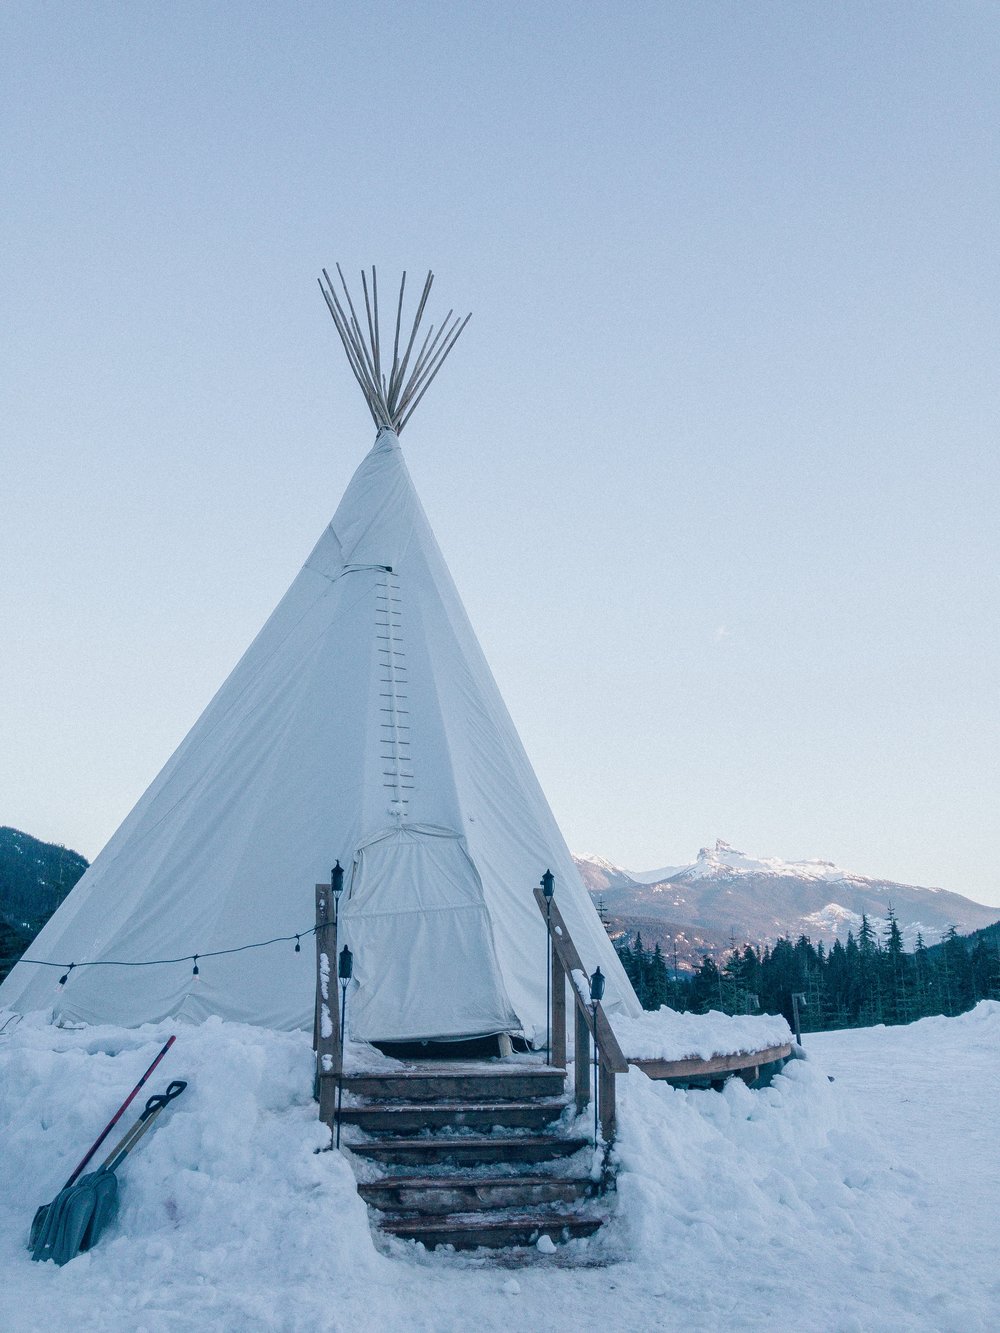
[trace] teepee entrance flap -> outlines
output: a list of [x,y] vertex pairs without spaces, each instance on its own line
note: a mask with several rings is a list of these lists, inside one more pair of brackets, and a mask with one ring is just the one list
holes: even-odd
[[357,850],[349,894],[343,910],[342,930],[354,953],[357,994],[352,1000],[350,1026],[353,1037],[366,1041],[435,1040],[517,1031],[520,1025],[508,1000],[500,974],[480,877],[458,833],[425,825],[395,828],[382,833]]

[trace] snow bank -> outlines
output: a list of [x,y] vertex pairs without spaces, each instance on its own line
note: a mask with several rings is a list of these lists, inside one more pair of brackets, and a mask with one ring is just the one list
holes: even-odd
[[[31,1263],[22,1247],[34,1208],[55,1196],[89,1145],[162,1046],[169,1029],[160,1027],[57,1029],[29,1015],[0,1046],[0,1263],[35,1299],[50,1295],[61,1310],[83,1296],[85,1312],[120,1308],[109,1327],[138,1327],[145,1293],[166,1288],[179,1303],[190,1288],[212,1288],[225,1278],[230,1318],[252,1324],[273,1310],[273,1294],[261,1305],[261,1273],[291,1288],[311,1282],[317,1261],[341,1281],[361,1279],[376,1261],[365,1210],[346,1159],[335,1153],[315,1153],[329,1141],[311,1096],[313,1059],[307,1035],[271,1032],[210,1019],[200,1026],[177,1025],[178,1040],[107,1141],[108,1151],[133,1121],[147,1096],[174,1078],[185,1078],[189,1085],[119,1171],[122,1203],[119,1220],[95,1250],[63,1268]],[[127,1319],[120,1307],[128,1292],[134,1312]],[[23,1328],[40,1327],[25,1312]]]
[[634,1070],[619,1079],[618,1191],[611,1222],[595,1237],[549,1255],[535,1251],[515,1278],[492,1257],[427,1252],[398,1242],[377,1249],[346,1158],[329,1151],[311,1099],[312,1059],[308,1035],[266,1031],[218,1021],[175,1027],[179,1039],[151,1080],[151,1092],[182,1076],[190,1085],[123,1167],[121,1216],[93,1251],[60,1268],[31,1262],[23,1245],[34,1208],[51,1198],[165,1039],[170,1028],[61,1030],[29,1017],[0,1035],[0,1259],[3,1333],[59,1327],[115,1333],[178,1333],[201,1326],[219,1333],[414,1330],[435,1333],[542,1328],[570,1333],[597,1323],[628,1333],[656,1328],[774,1330],[985,1333],[996,1326],[998,1161],[993,1109],[1000,1094],[1000,1004],[986,1004],[959,1019],[928,1019],[912,1026],[806,1036],[812,1059],[792,1062],[761,1092],[731,1080],[723,1092],[675,1090]]
[[791,1032],[784,1017],[769,1015],[742,1017],[712,1011],[704,1015],[677,1012],[664,1005],[659,1010],[647,1012],[635,1019],[615,1015],[610,1020],[626,1058],[677,1060],[692,1058],[708,1059],[714,1056],[752,1052],[787,1043],[791,1040]]
[[931,1018],[907,1026],[806,1035],[807,1059],[790,1061],[767,1089],[755,1092],[735,1078],[721,1092],[676,1090],[633,1069],[619,1080],[618,1211],[612,1227],[649,1304],[646,1327],[787,1331],[819,1328],[845,1333],[910,1333],[914,1330],[991,1333],[996,1327],[1000,1249],[996,1224],[1000,1177],[994,1108],[1000,1095],[1000,1003],[986,1002],[959,1018]]

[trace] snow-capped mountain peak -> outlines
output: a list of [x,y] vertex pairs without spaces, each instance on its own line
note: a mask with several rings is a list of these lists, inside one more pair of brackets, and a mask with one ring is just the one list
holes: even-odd
[[867,876],[843,869],[830,860],[810,859],[795,861],[751,855],[718,838],[713,846],[702,847],[693,863],[650,871],[628,871],[596,855],[576,859],[587,887],[602,898],[613,926],[631,932],[641,930],[645,942],[687,940],[695,957],[700,950],[724,949],[734,939],[764,944],[784,935],[807,934],[815,942],[846,938],[848,931],[858,932],[864,914],[879,937],[885,934],[890,904],[909,948],[920,931],[927,945],[939,941],[952,923],[963,933],[987,925],[1000,918],[1000,908],[978,904],[958,894]]
[[826,860],[815,859],[788,861],[774,857],[758,857],[737,849],[723,839],[717,839],[714,847],[701,847],[694,865],[678,869],[674,878],[698,879],[708,877],[740,875],[762,875],[831,882],[849,881],[864,882],[866,878],[845,870]]

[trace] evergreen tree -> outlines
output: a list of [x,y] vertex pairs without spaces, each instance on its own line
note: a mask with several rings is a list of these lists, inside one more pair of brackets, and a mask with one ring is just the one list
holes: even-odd
[[861,1026],[870,1026],[883,1021],[878,942],[867,914],[863,914],[858,940],[860,996],[860,1006],[858,1012],[858,1020]]
[[716,963],[709,955],[704,955],[700,966],[695,975],[691,991],[691,1007],[695,1012],[706,1013],[713,1009],[719,1009],[720,975]]
[[656,1009],[669,1002],[670,985],[668,973],[659,942],[657,942],[649,962],[648,971],[648,997],[647,1008]]
[[924,1014],[935,1013],[936,992],[935,977],[933,977],[933,964],[928,959],[923,930],[917,930],[916,947],[913,951],[913,1018],[923,1018]]
[[884,934],[884,948],[882,956],[883,992],[885,999],[884,1017],[888,1023],[906,1022],[909,1017],[908,991],[903,943],[903,939],[894,910],[890,901],[887,911],[887,922]]

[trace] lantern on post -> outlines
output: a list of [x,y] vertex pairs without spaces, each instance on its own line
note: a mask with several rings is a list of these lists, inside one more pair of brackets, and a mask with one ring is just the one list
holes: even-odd
[[802,1045],[801,1028],[799,1008],[800,1002],[803,1007],[807,1007],[807,1002],[806,995],[801,992],[794,992],[791,997],[792,1001],[794,1026],[797,1045]]
[[338,860],[331,872],[331,885],[334,901],[334,920],[336,924],[339,913],[339,902],[340,896],[343,891],[343,886],[344,872]]
[[606,980],[599,966],[590,978],[590,994],[594,1044],[593,1093],[594,1109],[594,1141],[597,1145],[599,1133],[599,1052],[597,1036],[597,1011],[605,991]]
[[353,973],[353,954],[346,944],[341,951],[338,958],[338,977],[341,989],[340,1033],[340,1056],[337,1092],[336,1131],[336,1148],[340,1148],[344,1044],[346,1020],[346,1000],[347,988]]
[[551,1056],[551,921],[551,905],[554,894],[554,875],[548,868],[541,878],[541,885],[546,905],[546,1065],[550,1064]]

